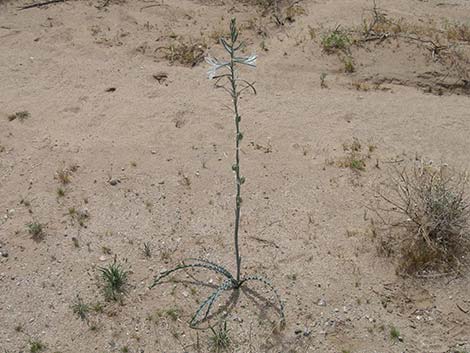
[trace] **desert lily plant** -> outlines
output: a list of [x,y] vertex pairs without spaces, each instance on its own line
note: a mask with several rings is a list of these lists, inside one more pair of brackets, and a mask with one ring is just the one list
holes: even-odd
[[229,56],[228,60],[222,61],[210,56],[205,59],[210,66],[208,77],[212,80],[216,80],[216,87],[222,87],[232,98],[235,127],[235,161],[232,167],[235,177],[236,185],[235,208],[234,245],[236,271],[235,275],[222,266],[206,259],[194,258],[184,260],[181,264],[156,276],[150,288],[154,287],[164,278],[177,271],[187,269],[202,269],[212,271],[226,278],[206,300],[202,302],[189,322],[191,327],[197,327],[200,323],[208,318],[214,304],[223,292],[230,290],[239,290],[245,283],[254,281],[262,283],[272,292],[279,307],[281,326],[285,324],[284,313],[284,306],[276,289],[268,279],[257,275],[242,276],[242,270],[241,266],[242,258],[240,254],[239,239],[240,218],[242,201],[241,192],[245,179],[241,174],[240,165],[240,146],[243,136],[240,127],[241,117],[239,111],[239,98],[244,91],[250,90],[256,95],[256,90],[253,84],[239,77],[238,66],[256,67],[256,55],[240,56],[239,53],[245,45],[238,40],[239,33],[236,26],[236,20],[232,19],[230,25],[230,37],[226,39],[221,37],[220,41]]

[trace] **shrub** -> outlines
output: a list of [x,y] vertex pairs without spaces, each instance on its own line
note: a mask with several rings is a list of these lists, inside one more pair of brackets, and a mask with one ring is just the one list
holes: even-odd
[[[405,167],[400,170],[396,170],[385,192],[378,192],[379,199],[385,203],[385,208],[379,207],[380,218],[389,226],[386,241],[392,249],[398,241],[398,250],[402,257],[399,269],[409,273],[420,273],[424,271],[447,270],[458,268],[464,263],[464,256],[470,245],[469,210],[470,203],[465,194],[467,183],[466,175],[451,170],[445,165],[435,167],[418,162],[413,168]],[[398,216],[391,218],[386,216],[392,214]]]
[[325,52],[330,53],[334,52],[338,50],[347,50],[351,43],[349,38],[347,34],[342,31],[337,27],[336,29],[330,32],[323,37],[321,43],[322,47]]

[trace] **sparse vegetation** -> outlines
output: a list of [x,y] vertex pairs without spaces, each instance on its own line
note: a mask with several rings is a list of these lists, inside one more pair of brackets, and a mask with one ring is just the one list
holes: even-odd
[[294,3],[294,4],[286,8],[285,13],[285,20],[289,21],[290,22],[294,22],[296,19],[298,17],[306,14],[306,12],[304,8],[299,4],[298,3]]
[[58,170],[57,171],[55,177],[61,184],[65,186],[71,182],[71,178],[72,172],[69,168],[62,168]]
[[12,122],[10,121],[18,120],[22,122],[31,117],[30,113],[27,111],[19,111],[21,112],[17,112],[8,116],[8,121]]
[[76,221],[81,227],[85,227],[85,225],[86,221],[90,218],[88,210],[84,209],[78,209],[74,207],[70,207],[68,210],[68,213],[72,220],[72,221]]
[[415,44],[419,48],[426,48],[432,61],[440,64],[445,74],[430,77],[435,83],[421,84],[428,92],[441,94],[444,89],[468,94],[470,86],[470,53],[467,46],[470,40],[470,25],[445,21],[442,26],[434,21],[422,21],[418,24],[414,24],[402,18],[394,18],[378,7],[376,1],[374,0],[370,19],[365,19],[361,30],[356,31],[358,35],[354,37],[353,43],[360,45],[370,42],[381,43],[388,39]]
[[363,152],[362,144],[360,142],[357,138],[353,138],[353,143],[343,143],[343,149],[346,153],[346,157],[338,161],[338,166],[342,168],[349,168],[354,171],[364,171],[366,168],[366,160],[371,157],[370,152],[371,154],[370,148],[368,153]]
[[445,26],[446,36],[449,41],[453,41],[470,42],[470,24],[464,23],[451,23],[453,24],[448,24]]
[[177,308],[170,308],[165,311],[165,315],[171,319],[172,321],[176,321],[179,317],[180,313],[180,310]]
[[163,57],[171,63],[178,63],[182,65],[193,67],[203,61],[205,50],[206,52],[207,46],[205,43],[191,40],[187,40],[181,37],[176,36],[171,42],[168,46],[164,46],[160,47],[155,50],[157,52],[162,52]]
[[[376,1],[236,0],[143,1],[103,0],[85,2],[61,0],[22,12],[13,0],[0,0],[0,37],[7,47],[0,55],[3,66],[0,129],[0,188],[2,195],[0,223],[0,309],[1,353],[58,353],[67,351],[240,353],[277,352],[327,352],[358,353],[365,350],[467,353],[470,303],[467,291],[470,242],[468,176],[438,162],[444,158],[461,170],[468,167],[466,134],[470,127],[467,104],[470,93],[470,23],[465,17],[466,1],[404,1],[396,2]],[[207,57],[211,81],[204,80],[205,66],[201,62],[209,49],[217,57]],[[238,26],[218,26],[236,15]],[[417,153],[430,154],[434,161],[419,161]],[[275,288],[289,300],[286,309]],[[373,203],[364,209],[367,196],[373,193]],[[273,283],[253,273],[272,276]],[[283,334],[284,309],[288,326]],[[16,110],[31,109],[24,117]],[[137,45],[147,54],[136,54]],[[421,91],[444,94],[442,98]],[[29,0],[32,5],[47,0]]]

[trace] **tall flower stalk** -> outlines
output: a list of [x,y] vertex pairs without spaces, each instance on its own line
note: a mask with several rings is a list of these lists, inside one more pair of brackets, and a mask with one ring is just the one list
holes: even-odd
[[284,324],[284,309],[283,304],[276,290],[269,280],[257,275],[241,276],[241,259],[239,244],[240,217],[242,200],[241,195],[241,188],[245,181],[240,171],[240,147],[243,135],[240,129],[241,118],[238,105],[240,96],[245,90],[252,90],[256,95],[256,90],[253,84],[239,77],[238,66],[243,65],[256,68],[256,55],[244,56],[239,56],[238,52],[244,47],[243,43],[238,41],[239,33],[236,26],[236,20],[232,19],[230,25],[230,36],[227,40],[221,37],[220,41],[229,56],[229,60],[221,61],[216,58],[209,56],[205,60],[210,66],[208,73],[209,79],[216,79],[216,86],[224,89],[232,98],[235,127],[235,161],[232,167],[235,176],[236,186],[235,209],[234,242],[236,269],[235,277],[223,267],[213,262],[203,259],[187,259],[177,266],[156,276],[150,288],[154,287],[164,278],[176,271],[187,269],[206,269],[218,273],[226,278],[217,288],[198,308],[190,321],[190,325],[194,327],[208,318],[211,309],[215,301],[227,290],[236,290],[249,281],[255,281],[260,282],[270,289],[279,305],[279,313],[281,317],[281,323]]

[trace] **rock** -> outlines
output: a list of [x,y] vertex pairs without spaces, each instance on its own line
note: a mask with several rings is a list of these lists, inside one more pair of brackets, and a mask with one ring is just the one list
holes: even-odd
[[319,300],[317,304],[317,305],[322,306],[326,306],[326,302],[323,298]]
[[164,72],[159,72],[155,74],[153,74],[153,78],[158,81],[159,85],[160,84],[164,83],[167,79],[168,77],[168,73]]
[[109,184],[113,186],[118,185],[116,184],[120,183],[120,180],[116,178],[112,178],[109,180]]
[[5,257],[5,258],[9,256],[8,251],[5,249],[4,249],[0,251],[0,255],[3,257]]
[[100,256],[99,260],[102,261],[106,261],[107,257],[106,259],[106,256],[102,255],[103,256]]

